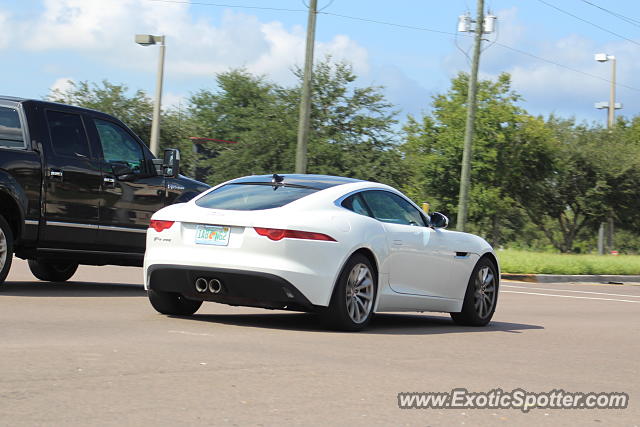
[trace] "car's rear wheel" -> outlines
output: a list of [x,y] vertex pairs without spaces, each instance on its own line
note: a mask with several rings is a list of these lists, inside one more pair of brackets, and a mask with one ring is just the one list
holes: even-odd
[[368,258],[360,254],[355,254],[348,261],[341,272],[335,287],[331,302],[327,313],[328,319],[332,325],[341,330],[358,331],[365,328],[371,319],[377,291],[377,274]]
[[498,275],[496,267],[493,262],[487,258],[482,258],[476,265],[470,277],[464,299],[462,310],[460,313],[451,313],[452,319],[459,324],[469,326],[484,326],[489,323],[495,311],[498,297]]
[[28,262],[29,267],[33,275],[40,280],[54,282],[63,282],[69,280],[75,273],[78,267],[78,263],[55,262],[30,259]]
[[159,291],[149,289],[147,293],[150,302],[154,309],[160,313],[168,315],[183,315],[185,316],[194,314],[199,309],[202,304],[202,301],[191,300],[186,298],[179,293]]
[[13,234],[11,228],[4,218],[0,215],[0,284],[2,284],[8,275],[12,263],[13,253]]

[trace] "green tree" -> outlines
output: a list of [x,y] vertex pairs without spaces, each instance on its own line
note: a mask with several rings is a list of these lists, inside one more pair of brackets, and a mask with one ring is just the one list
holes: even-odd
[[[233,70],[217,76],[217,90],[200,90],[189,99],[189,114],[200,136],[236,141],[234,146],[209,146],[204,149],[200,164],[207,168],[209,182],[214,183],[242,175],[269,173],[289,173],[294,170],[300,91],[300,85],[284,87],[268,81],[264,77],[252,75],[244,70]],[[377,180],[397,186],[407,175],[401,164],[401,156],[394,148],[395,113],[378,87],[358,87],[355,83],[357,78],[348,65],[341,63],[335,64],[327,60],[316,65],[314,71],[310,138],[308,148],[308,172],[340,175]],[[295,74],[301,78],[300,71]]]
[[69,81],[70,85],[65,90],[55,89],[46,97],[49,101],[89,108],[115,116],[123,122],[147,144],[151,127],[153,107],[152,101],[143,90],[138,90],[129,95],[129,87],[124,84],[117,84],[104,80],[100,84],[83,81],[77,82]]
[[[524,226],[526,219],[515,196],[525,190],[527,183],[539,179],[549,168],[552,148],[549,143],[549,133],[541,119],[531,116],[517,104],[521,97],[512,90],[509,74],[502,74],[494,81],[485,80],[479,82],[478,99],[473,148],[469,210],[470,229],[487,237],[495,246],[513,238],[516,231]],[[420,121],[411,116],[405,128],[406,142],[400,147],[404,153],[407,168],[413,172],[404,189],[413,199],[430,201],[433,207],[450,215],[455,223],[458,199],[460,169],[465,125],[468,75],[461,73],[453,79],[451,89],[447,93],[433,97],[432,113],[424,115]]]

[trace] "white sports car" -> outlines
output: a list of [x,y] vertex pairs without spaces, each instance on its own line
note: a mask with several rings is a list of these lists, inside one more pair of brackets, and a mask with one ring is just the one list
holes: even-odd
[[466,325],[486,325],[492,317],[497,304],[499,280],[498,262],[489,244],[479,236],[445,230],[449,220],[439,212],[427,215],[398,190],[383,184],[333,176],[291,174],[242,177],[220,184],[187,203],[168,206],[153,215],[147,235],[147,246],[144,263],[144,281],[151,304],[160,314],[191,315],[206,301],[263,308],[321,312],[337,327],[347,330],[360,330],[368,324],[374,312],[421,311],[449,312],[455,322]]

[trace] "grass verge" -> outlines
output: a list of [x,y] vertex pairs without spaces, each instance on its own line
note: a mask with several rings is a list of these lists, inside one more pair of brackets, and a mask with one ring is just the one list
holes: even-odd
[[507,273],[536,274],[567,274],[578,275],[582,274],[619,275],[640,275],[640,255],[623,255],[613,256],[583,255],[548,253],[544,253],[515,250],[500,250],[496,251],[500,264],[502,272]]

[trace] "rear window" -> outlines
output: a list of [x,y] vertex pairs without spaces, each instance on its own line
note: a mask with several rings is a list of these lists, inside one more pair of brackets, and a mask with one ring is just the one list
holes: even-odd
[[18,112],[14,108],[0,107],[0,147],[20,148],[24,148],[24,140]]
[[230,210],[260,210],[280,207],[313,193],[319,191],[318,189],[298,186],[279,186],[275,188],[270,184],[246,183],[240,184],[227,184],[208,193],[196,201],[196,205],[207,208]]

